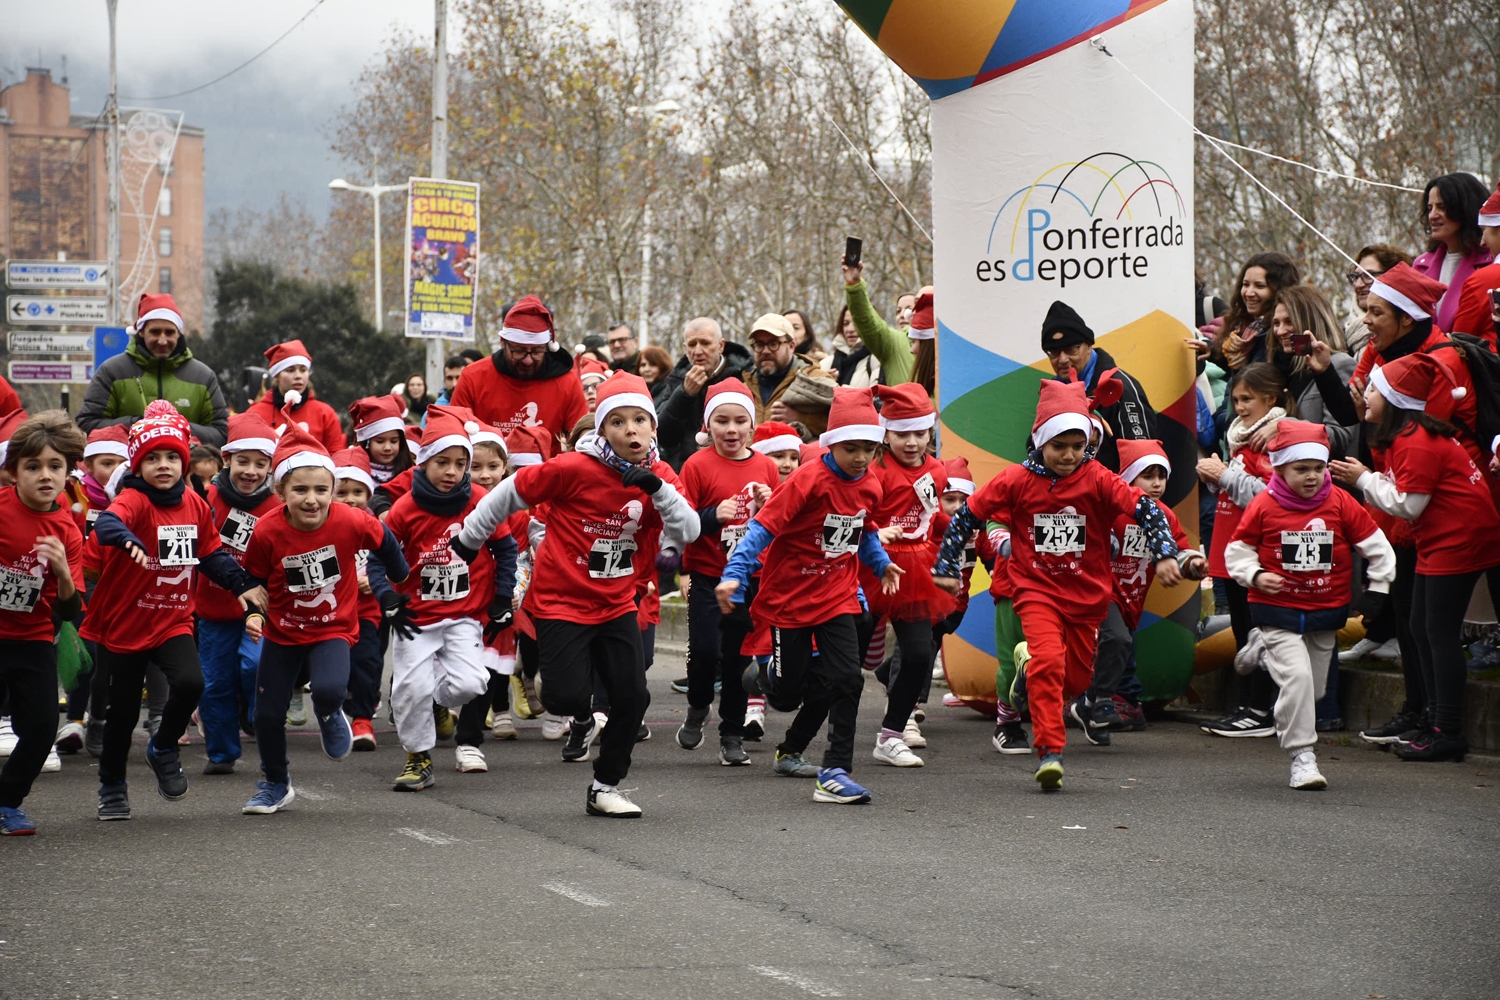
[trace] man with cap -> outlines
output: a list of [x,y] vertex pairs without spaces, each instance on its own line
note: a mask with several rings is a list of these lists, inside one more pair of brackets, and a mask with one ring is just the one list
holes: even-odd
[[227,440],[228,408],[217,376],[206,364],[194,358],[184,338],[184,321],[171,296],[144,294],[140,298],[134,335],[125,352],[112,358],[96,369],[75,422],[87,432],[113,423],[128,427],[142,418],[148,403],[159,398],[168,401],[189,423],[193,435],[203,444],[222,446]]
[[1120,383],[1122,391],[1118,402],[1098,407],[1097,412],[1108,426],[1096,456],[1107,469],[1119,472],[1119,461],[1116,440],[1143,440],[1156,438],[1156,414],[1139,382],[1118,368],[1113,358],[1106,352],[1094,346],[1095,334],[1076,311],[1061,301],[1054,301],[1042,325],[1042,348],[1054,370],[1056,381],[1083,381],[1088,397],[1095,398],[1100,377],[1112,378]]
[[751,328],[750,337],[754,367],[741,375],[756,403],[755,422],[760,423],[769,420],[785,422],[801,421],[813,434],[820,434],[827,428],[828,408],[804,410],[795,409],[782,401],[792,387],[800,370],[811,376],[824,378],[831,389],[836,380],[811,360],[794,352],[795,335],[789,320],[780,314],[769,313],[760,317]]
[[662,458],[678,470],[697,449],[695,437],[702,425],[708,388],[727,379],[737,379],[754,367],[754,359],[748,348],[724,339],[720,325],[712,318],[700,317],[689,321],[683,329],[684,355],[666,377],[667,395],[659,411],[658,440]]
[[489,360],[469,365],[463,372],[452,394],[452,405],[469,408],[480,422],[493,425],[504,435],[521,426],[544,426],[553,439],[566,436],[579,419],[590,411],[571,356],[557,344],[552,314],[536,295],[526,295],[507,312],[500,333],[502,344]]

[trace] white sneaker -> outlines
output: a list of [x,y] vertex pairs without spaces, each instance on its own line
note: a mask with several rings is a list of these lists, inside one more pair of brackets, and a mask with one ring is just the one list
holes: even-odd
[[1371,660],[1394,661],[1400,658],[1399,643],[1394,639],[1378,644],[1367,638],[1362,638],[1347,650],[1339,652],[1338,657],[1340,663],[1344,663],[1362,660]]
[[625,792],[617,788],[598,789],[591,785],[587,794],[586,807],[587,814],[619,818],[639,818],[642,814],[640,807],[631,801]]
[[70,720],[63,725],[58,732],[54,745],[60,752],[75,753],[83,749],[85,729],[81,723]]
[[509,712],[503,712],[494,715],[491,730],[492,737],[497,740],[513,740],[519,737],[512,716]]
[[902,740],[909,748],[919,749],[927,747],[927,742],[919,727],[917,718],[914,716],[907,721],[903,731]]
[[549,741],[555,741],[561,739],[567,734],[569,721],[567,718],[549,713],[543,713],[541,717],[541,726],[543,738]]
[[906,743],[902,739],[892,738],[882,742],[877,741],[872,755],[876,761],[898,767],[920,767],[924,765],[924,761],[910,750]]
[[1301,790],[1321,790],[1327,787],[1326,779],[1318,769],[1315,753],[1311,749],[1298,752],[1291,760],[1289,786]]
[[488,772],[487,764],[484,756],[478,747],[459,744],[455,749],[455,770],[462,773],[471,773]]
[[56,747],[49,748],[49,752],[41,769],[42,773],[55,773],[62,771],[62,765],[61,758]]
[[744,730],[744,737],[745,741],[758,742],[763,738],[765,731],[765,716],[766,712],[764,704],[751,704],[746,708]]
[[0,721],[0,758],[10,757],[19,739],[14,732],[9,717],[2,717]]

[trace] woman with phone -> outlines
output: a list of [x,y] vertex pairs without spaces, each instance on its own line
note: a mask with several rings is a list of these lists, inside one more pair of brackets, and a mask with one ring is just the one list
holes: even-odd
[[1330,302],[1322,290],[1310,285],[1302,284],[1281,290],[1272,314],[1272,335],[1268,342],[1268,360],[1278,368],[1286,379],[1291,396],[1296,400],[1299,419],[1325,425],[1333,456],[1340,459],[1357,447],[1358,423],[1346,421],[1330,412],[1325,400],[1334,400],[1335,407],[1348,399],[1348,382],[1354,371],[1355,361],[1344,349],[1345,343]]
[[[935,328],[919,328],[915,322],[904,330],[893,329],[880,316],[871,304],[867,288],[862,278],[863,262],[856,254],[862,254],[862,245],[851,237],[841,264],[847,303],[860,340],[880,362],[884,376],[884,383],[893,386],[908,382],[920,382],[931,399],[935,392]],[[918,305],[924,297],[930,305],[933,292],[932,286],[925,286],[918,295]]]

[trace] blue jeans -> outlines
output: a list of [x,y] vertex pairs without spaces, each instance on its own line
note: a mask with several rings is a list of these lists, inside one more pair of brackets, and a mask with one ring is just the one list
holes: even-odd
[[256,674],[263,646],[247,637],[241,621],[212,621],[200,619],[198,624],[199,652],[204,681],[204,692],[199,704],[199,714],[204,729],[207,753],[210,761],[218,763],[236,761],[241,755],[240,722],[242,711],[247,718],[253,716]]

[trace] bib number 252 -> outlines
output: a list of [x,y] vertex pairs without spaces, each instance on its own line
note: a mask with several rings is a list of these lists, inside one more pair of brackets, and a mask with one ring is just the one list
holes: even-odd
[[1034,545],[1038,553],[1054,555],[1069,555],[1080,554],[1084,551],[1086,542],[1086,518],[1077,514],[1039,514],[1034,516]]

